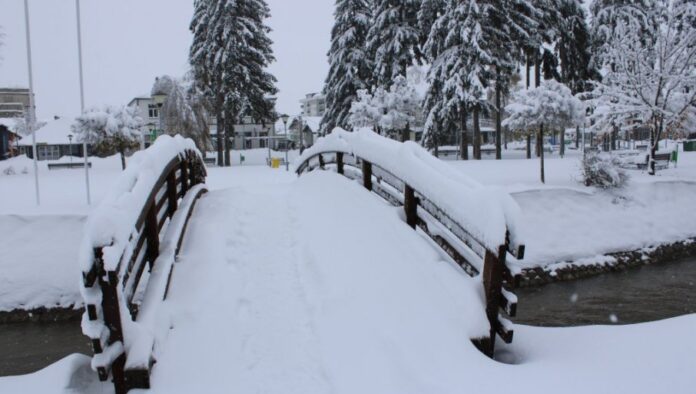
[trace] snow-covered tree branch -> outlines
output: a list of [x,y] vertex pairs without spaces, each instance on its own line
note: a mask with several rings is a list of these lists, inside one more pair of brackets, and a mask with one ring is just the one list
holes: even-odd
[[666,131],[678,131],[696,123],[696,27],[690,22],[696,13],[696,3],[671,0],[666,8],[656,6],[655,11],[662,22],[654,32],[650,40],[644,37],[644,27],[639,18],[628,18],[618,21],[614,35],[610,38],[603,70],[603,81],[596,84],[589,98],[594,110],[592,117],[594,131],[604,134],[614,129],[628,130],[645,125],[651,128],[651,154],[650,173],[655,174],[654,157],[660,137]]
[[95,108],[88,110],[82,115],[78,117],[72,126],[72,130],[77,137],[77,141],[84,142],[91,145],[97,154],[104,155],[119,153],[121,156],[122,168],[126,168],[125,155],[128,150],[138,146],[142,137],[140,129],[143,125],[143,120],[137,113],[135,108],[125,107],[106,107],[102,109]]

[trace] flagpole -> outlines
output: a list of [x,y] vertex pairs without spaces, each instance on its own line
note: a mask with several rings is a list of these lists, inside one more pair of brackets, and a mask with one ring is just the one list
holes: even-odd
[[[84,92],[83,63],[82,54],[81,22],[80,9],[80,0],[76,0],[76,13],[77,29],[78,49],[79,71],[80,99],[80,115],[84,114],[85,107]],[[89,174],[88,151],[87,141],[83,137],[83,150],[84,162],[85,176],[86,194],[87,204],[91,206],[90,179]]]
[[28,0],[24,0],[25,20],[27,51],[27,60],[29,84],[29,112],[27,122],[28,131],[32,133],[32,145],[33,161],[35,184],[35,194],[37,207],[40,204],[40,195],[38,175],[37,152],[35,122],[35,108],[33,82],[32,60],[31,51],[30,20],[29,13]]

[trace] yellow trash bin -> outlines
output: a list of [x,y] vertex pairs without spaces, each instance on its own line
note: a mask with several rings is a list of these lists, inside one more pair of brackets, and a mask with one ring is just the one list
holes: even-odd
[[271,161],[271,167],[275,169],[279,168],[280,166],[280,159],[278,158],[272,158]]

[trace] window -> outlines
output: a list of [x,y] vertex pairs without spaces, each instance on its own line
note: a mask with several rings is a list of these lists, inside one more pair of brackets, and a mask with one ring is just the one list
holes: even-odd
[[37,149],[38,156],[38,160],[56,160],[60,158],[60,151],[59,146],[55,145],[44,145],[42,146],[38,146]]
[[148,114],[149,118],[154,119],[159,118],[159,106],[154,104],[149,104],[148,107]]

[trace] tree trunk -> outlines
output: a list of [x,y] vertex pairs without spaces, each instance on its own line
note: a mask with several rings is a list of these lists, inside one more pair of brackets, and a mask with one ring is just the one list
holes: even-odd
[[537,133],[536,139],[535,150],[536,157],[541,157],[541,150],[543,150],[543,138],[541,134]]
[[576,149],[579,149],[580,139],[580,130],[578,125],[576,128],[576,134],[575,145]]
[[217,163],[220,167],[224,166],[224,158],[223,154],[225,134],[224,131],[224,122],[223,117],[221,112],[218,112],[216,122],[217,120],[217,154],[218,158],[217,159]]
[[234,121],[232,116],[228,113],[226,113],[224,125],[225,130],[224,149],[224,164],[227,168],[231,166],[231,159],[230,154],[231,148],[231,143],[230,138],[234,137]]
[[467,116],[466,111],[463,111],[461,118],[461,131],[460,152],[460,156],[462,160],[469,160],[468,149],[468,143],[467,126],[466,124],[467,120]]
[[406,126],[402,131],[401,136],[401,142],[405,142],[409,140],[410,140],[410,128],[408,122]]
[[528,50],[527,49],[525,58],[526,76],[526,88],[529,89],[531,81],[531,66],[530,51]]
[[614,151],[616,150],[616,143],[618,135],[618,126],[614,126],[614,127],[611,134],[611,150]]
[[[540,148],[540,168],[541,182],[545,184],[545,178],[544,157],[544,153],[543,146],[541,150]],[[538,139],[542,141],[543,141],[543,124],[541,124],[539,128],[539,135]]]
[[536,49],[534,54],[535,68],[535,87],[539,87],[541,82],[541,56],[540,58],[538,49]]
[[439,131],[435,131],[433,134],[433,154],[435,157],[439,157]]
[[122,166],[122,170],[125,170],[126,168],[126,163],[125,154],[124,150],[119,150],[121,161]]
[[479,109],[476,105],[473,110],[473,116],[474,138],[473,144],[474,156],[474,160],[481,160],[481,135],[479,113]]
[[501,71],[497,70],[497,75],[495,96],[496,104],[496,126],[495,136],[496,160],[502,160],[502,148],[501,144],[502,136],[502,125],[501,92],[500,72]]
[[527,134],[526,137],[526,155],[527,159],[531,159],[531,134]]
[[560,134],[560,154],[561,158],[563,158],[565,154],[565,130],[563,129]]

